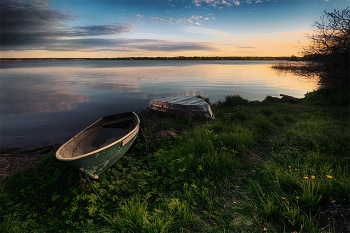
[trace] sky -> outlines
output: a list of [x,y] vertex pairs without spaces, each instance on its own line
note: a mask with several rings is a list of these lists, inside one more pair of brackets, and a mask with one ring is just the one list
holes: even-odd
[[301,56],[300,52],[309,42],[307,35],[313,33],[315,21],[320,22],[324,11],[331,12],[335,10],[342,10],[349,6],[349,0],[0,0],[0,28],[1,42],[0,58],[86,58],[153,57],[201,56]]

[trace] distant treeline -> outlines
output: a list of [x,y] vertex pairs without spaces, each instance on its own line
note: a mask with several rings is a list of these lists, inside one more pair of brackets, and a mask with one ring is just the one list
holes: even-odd
[[241,57],[235,56],[221,57],[219,56],[213,57],[195,56],[193,57],[180,56],[176,57],[125,57],[119,58],[121,57],[115,58],[0,58],[0,61],[27,61],[48,60],[292,60],[296,58],[299,60],[298,58],[294,56],[290,57],[267,57],[249,56]]

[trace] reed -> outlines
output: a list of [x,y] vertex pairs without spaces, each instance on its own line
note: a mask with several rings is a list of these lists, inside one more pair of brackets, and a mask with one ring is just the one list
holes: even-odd
[[310,79],[315,79],[319,78],[320,71],[322,66],[322,64],[318,62],[308,61],[291,61],[279,60],[281,61],[277,61],[272,64],[271,68],[276,70],[277,71],[281,71],[280,73],[282,76],[284,71],[290,72],[296,75]]

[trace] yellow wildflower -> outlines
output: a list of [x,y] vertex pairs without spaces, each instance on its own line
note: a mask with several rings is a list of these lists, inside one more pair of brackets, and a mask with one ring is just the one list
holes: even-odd
[[283,201],[284,200],[287,198],[282,197]]
[[264,231],[267,231],[267,228],[263,228]]
[[327,178],[332,179],[333,177],[329,175],[327,175]]
[[308,177],[303,177],[304,179],[308,179]]
[[291,166],[287,166],[290,168],[291,168]]
[[314,179],[315,179],[315,176],[312,175],[311,178]]
[[295,170],[297,170],[296,168]]
[[235,205],[237,202],[234,202]]
[[296,195],[296,199],[299,199],[298,195],[297,197]]

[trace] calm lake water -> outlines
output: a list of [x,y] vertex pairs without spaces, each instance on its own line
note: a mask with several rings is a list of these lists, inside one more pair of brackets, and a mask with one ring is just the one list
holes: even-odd
[[1,112],[0,131],[1,146],[21,148],[27,148],[49,144],[65,142],[102,116],[124,112],[146,107],[151,99],[172,96],[192,96],[201,95],[209,98],[211,102],[222,100],[229,94],[237,94],[248,100],[263,100],[267,95],[276,96],[280,94],[285,94],[301,98],[306,92],[316,89],[316,83],[307,81],[290,74],[276,71],[270,68],[271,61],[185,61],[163,60],[159,61],[143,60],[69,60],[65,61],[18,61],[0,62],[0,108]]

